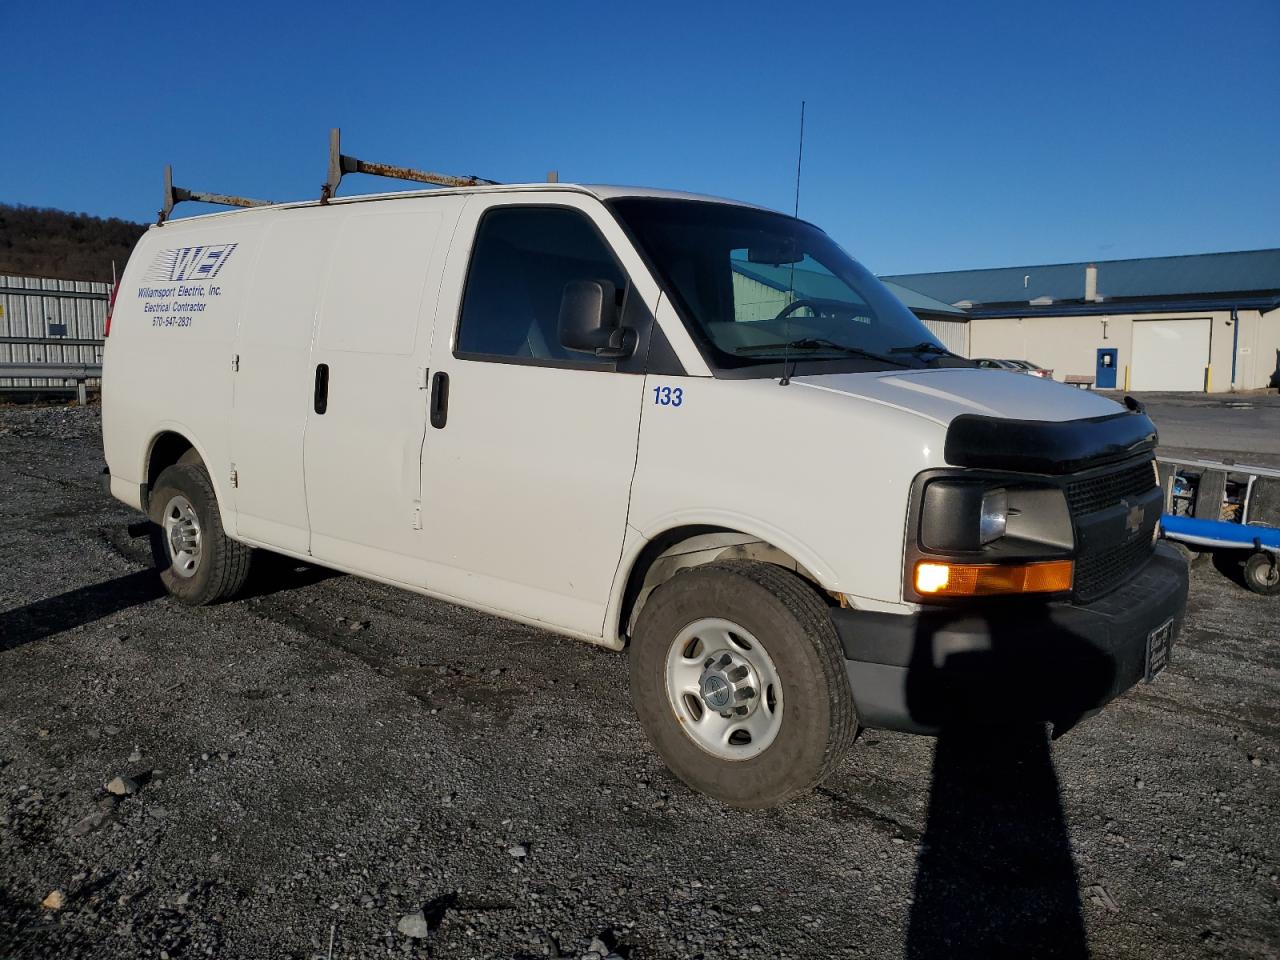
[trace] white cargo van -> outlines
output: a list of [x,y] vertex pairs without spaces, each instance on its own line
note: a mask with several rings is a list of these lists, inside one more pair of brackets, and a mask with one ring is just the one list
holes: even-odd
[[245,581],[251,547],[267,549],[630,652],[633,703],[655,748],[685,783],[737,807],[768,807],[820,782],[865,726],[926,732],[1017,719],[1046,720],[1065,728],[1163,667],[1185,610],[1186,566],[1155,537],[1162,499],[1153,468],[1154,426],[1139,409],[1055,383],[977,366],[948,354],[914,315],[815,225],[746,204],[651,189],[539,184],[420,191],[298,203],[165,222],[142,237],[118,288],[104,354],[103,427],[110,491],[154,521],[163,583],[179,601],[200,605],[232,597]]

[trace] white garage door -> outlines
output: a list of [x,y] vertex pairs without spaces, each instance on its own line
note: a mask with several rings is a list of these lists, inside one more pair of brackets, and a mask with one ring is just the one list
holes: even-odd
[[1146,320],[1133,322],[1133,343],[1130,388],[1135,391],[1204,391],[1205,369],[1209,361],[1210,319],[1204,318],[1181,320]]

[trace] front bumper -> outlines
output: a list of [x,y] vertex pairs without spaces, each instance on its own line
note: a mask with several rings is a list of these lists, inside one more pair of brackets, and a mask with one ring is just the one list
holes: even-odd
[[907,616],[841,609],[832,614],[844,650],[855,703],[863,726],[931,734],[951,726],[1045,720],[1066,728],[1120,695],[1145,677],[1148,634],[1172,618],[1175,635],[1181,627],[1186,603],[1188,578],[1187,565],[1171,545],[1160,543],[1146,565],[1124,585],[1089,605],[999,599],[977,608],[932,608]]

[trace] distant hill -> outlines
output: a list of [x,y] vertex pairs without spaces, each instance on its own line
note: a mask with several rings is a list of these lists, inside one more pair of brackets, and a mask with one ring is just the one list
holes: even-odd
[[134,245],[145,230],[146,225],[115,218],[104,218],[52,209],[0,204],[0,275],[22,275],[71,280],[111,281],[113,259],[118,271],[122,270]]

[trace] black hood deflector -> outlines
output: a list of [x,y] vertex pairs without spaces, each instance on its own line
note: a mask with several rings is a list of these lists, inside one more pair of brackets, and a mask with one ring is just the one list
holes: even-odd
[[946,436],[944,455],[947,462],[955,466],[1057,475],[1079,472],[1155,451],[1158,431],[1145,413],[1128,411],[1100,417],[1063,421],[1018,420],[969,414],[960,415],[951,421]]

